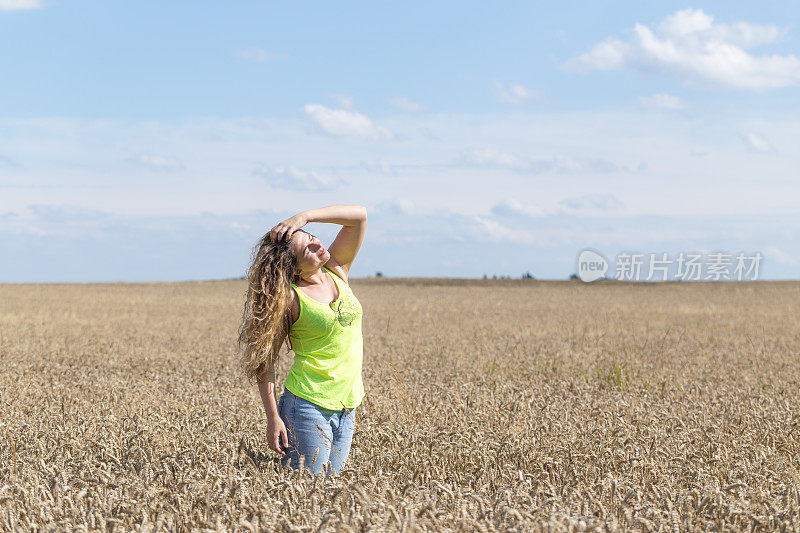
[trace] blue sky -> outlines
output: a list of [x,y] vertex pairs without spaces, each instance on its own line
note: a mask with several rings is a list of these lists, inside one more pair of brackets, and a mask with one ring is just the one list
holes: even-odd
[[[589,246],[612,258],[619,252],[742,251],[763,253],[762,279],[796,279],[800,273],[800,156],[795,146],[800,138],[800,2],[614,3],[567,2],[544,7],[530,2],[420,2],[281,5],[261,2],[91,2],[0,0],[0,195],[0,282],[181,280],[237,277],[246,269],[252,244],[275,223],[298,211],[331,204],[364,204],[370,213],[368,235],[352,275],[473,277],[530,273],[540,278],[564,278],[575,271],[576,254]],[[337,228],[319,224],[312,230],[329,243]]]

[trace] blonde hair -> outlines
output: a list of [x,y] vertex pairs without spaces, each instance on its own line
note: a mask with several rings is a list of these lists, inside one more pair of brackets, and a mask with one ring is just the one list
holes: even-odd
[[258,379],[262,373],[273,367],[280,356],[280,350],[288,336],[290,326],[291,284],[296,278],[296,256],[290,240],[273,241],[266,233],[253,249],[252,262],[247,274],[248,286],[238,340],[242,355],[240,361],[241,368],[250,382],[254,378]]

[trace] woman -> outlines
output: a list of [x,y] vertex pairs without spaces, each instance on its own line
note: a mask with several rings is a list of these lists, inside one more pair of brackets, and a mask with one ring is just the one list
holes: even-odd
[[[339,205],[305,211],[279,223],[264,236],[254,250],[253,263],[248,272],[249,285],[239,339],[243,348],[242,366],[248,378],[255,378],[268,419],[267,436],[269,447],[281,455],[281,464],[296,469],[305,467],[314,472],[338,473],[345,463],[349,454],[355,420],[355,412],[364,395],[361,373],[363,350],[361,327],[362,307],[349,287],[348,274],[365,236],[367,215],[365,207]],[[296,356],[284,384],[284,391],[276,405],[274,390],[275,365],[280,349],[287,338]],[[316,237],[300,229],[310,222],[336,223],[343,226],[328,250]]]

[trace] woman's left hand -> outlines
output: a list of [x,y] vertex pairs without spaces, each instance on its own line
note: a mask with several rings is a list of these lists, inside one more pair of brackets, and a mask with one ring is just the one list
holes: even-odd
[[281,222],[270,230],[269,234],[272,241],[279,241],[284,239],[289,240],[294,232],[307,224],[307,218],[302,212],[289,218]]

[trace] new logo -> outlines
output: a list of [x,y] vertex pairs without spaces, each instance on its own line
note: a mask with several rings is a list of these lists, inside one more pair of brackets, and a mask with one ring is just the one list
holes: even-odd
[[599,253],[591,249],[585,249],[580,252],[577,261],[577,272],[578,276],[582,281],[587,282],[594,281],[603,277],[608,270],[609,264],[607,260]]

